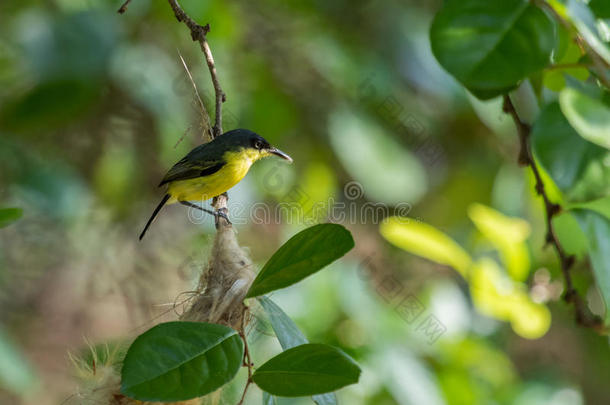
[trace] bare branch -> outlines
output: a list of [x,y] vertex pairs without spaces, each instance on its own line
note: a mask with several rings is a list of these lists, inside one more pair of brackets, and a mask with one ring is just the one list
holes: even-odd
[[122,14],[126,12],[130,2],[132,1],[130,0],[126,0],[118,10],[117,12],[120,14]]
[[185,13],[176,0],[168,0],[176,17],[179,22],[183,22],[190,30],[192,39],[199,42],[201,49],[204,54],[212,80],[215,92],[215,123],[213,129],[213,136],[215,137],[222,134],[222,103],[226,101],[226,96],[221,87],[218,79],[214,61],[206,36],[210,29],[209,24],[202,26],[197,23],[189,16]]
[[203,134],[204,141],[208,142],[214,138],[209,118],[209,115],[201,98],[196,85],[188,67],[184,59],[178,50],[178,53],[184,68],[194,89],[195,98],[198,104],[201,117],[201,125]]
[[247,341],[247,335],[245,331],[245,327],[247,322],[247,318],[249,311],[249,309],[244,303],[243,308],[240,328],[238,332],[244,343],[244,353],[243,366],[246,366],[248,369],[248,375],[246,383],[240,400],[237,405],[242,405],[249,387],[252,382],[252,372],[253,364],[251,358]]
[[546,243],[552,245],[557,253],[560,261],[560,266],[565,282],[566,291],[564,296],[564,300],[569,303],[573,303],[576,313],[576,322],[581,325],[600,331],[603,326],[600,318],[590,313],[585,302],[575,289],[570,271],[574,263],[574,256],[567,254],[556,234],[552,220],[561,210],[561,206],[551,201],[547,193],[539,170],[532,153],[530,139],[531,129],[529,125],[521,121],[515,108],[509,96],[505,94],[503,110],[512,117],[517,127],[521,148],[519,154],[519,164],[529,166],[534,174],[536,192],[543,198],[545,209],[545,213],[547,229]]

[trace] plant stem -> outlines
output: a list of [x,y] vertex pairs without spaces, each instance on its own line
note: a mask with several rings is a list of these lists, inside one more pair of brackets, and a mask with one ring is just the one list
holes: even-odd
[[547,228],[546,239],[546,244],[551,244],[559,257],[562,274],[565,281],[566,291],[564,295],[564,301],[574,304],[576,321],[579,325],[590,327],[599,331],[603,327],[600,318],[590,313],[583,298],[579,295],[573,284],[572,276],[570,270],[573,266],[575,259],[573,255],[567,254],[556,234],[552,219],[561,212],[561,206],[551,201],[546,190],[538,167],[535,161],[531,148],[530,138],[531,132],[531,127],[527,124],[521,121],[509,95],[504,95],[503,111],[510,115],[515,123],[520,141],[519,164],[530,167],[535,177],[535,191],[543,198],[545,209],[545,215]]
[[250,384],[252,383],[252,371],[253,363],[252,363],[248,345],[245,331],[246,321],[247,316],[249,307],[244,304],[243,307],[241,323],[240,329],[238,332],[244,343],[244,353],[243,366],[246,366],[248,370],[248,376],[247,381],[245,386],[240,400],[237,405],[242,405],[245,399],[246,394]]
[[221,87],[218,78],[214,60],[211,50],[207,41],[206,36],[210,29],[209,24],[202,26],[197,23],[189,16],[185,13],[176,0],[168,0],[170,5],[173,10],[176,17],[179,22],[183,22],[190,30],[192,39],[199,42],[201,49],[204,54],[212,80],[213,85],[215,92],[215,123],[213,129],[213,136],[215,137],[222,134],[222,103],[226,101],[226,96]]

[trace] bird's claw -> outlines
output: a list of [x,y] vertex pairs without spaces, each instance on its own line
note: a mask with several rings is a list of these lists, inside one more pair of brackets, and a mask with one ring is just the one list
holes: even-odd
[[228,211],[226,207],[224,207],[217,210],[216,209],[215,218],[215,224],[217,229],[219,226],[219,218],[221,217],[226,220],[227,224],[232,225],[232,224],[228,217]]

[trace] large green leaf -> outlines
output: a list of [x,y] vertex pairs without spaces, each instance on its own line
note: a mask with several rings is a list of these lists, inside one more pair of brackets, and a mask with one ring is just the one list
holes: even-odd
[[606,0],[591,0],[589,3],[589,7],[594,14],[597,18],[606,19],[610,19],[610,1]]
[[448,0],[437,14],[432,24],[430,35],[432,50],[435,56],[443,67],[475,95],[482,99],[488,99],[508,91],[517,86],[519,81],[548,65],[555,42],[554,24],[546,14],[527,0]]
[[584,209],[576,209],[574,213],[580,225],[587,237],[588,249],[596,281],[606,306],[605,323],[610,325],[610,311],[607,310],[610,303],[610,220],[598,212]]
[[316,272],[342,256],[354,247],[354,241],[350,232],[341,225],[328,223],[316,225],[299,232],[278,249],[257,276],[247,293],[247,297],[259,296],[277,289],[283,288],[293,284]]
[[533,126],[532,133],[532,142],[537,159],[543,166],[560,189],[565,192],[571,188],[580,178],[588,163],[593,158],[600,156],[604,153],[603,149],[586,141],[580,137],[563,115],[558,103],[554,102],[547,105],[543,110]]
[[22,209],[18,208],[4,208],[0,210],[0,228],[6,227],[13,222],[19,219],[23,214]]
[[125,357],[121,374],[121,392],[130,397],[145,401],[174,401],[185,400],[202,396],[217,389],[232,379],[241,366],[243,358],[243,343],[236,331],[223,325],[193,322],[169,322],[155,326],[136,338],[130,347]]
[[[273,329],[278,339],[283,350],[287,350],[296,346],[308,343],[309,342],[297,326],[285,312],[269,298],[263,296],[258,298],[259,302],[269,317]],[[314,402],[319,405],[337,405],[336,395],[332,393],[313,395]]]
[[285,351],[271,359],[257,369],[251,378],[263,390],[274,395],[289,397],[294,397],[326,393],[357,382],[360,374],[360,369],[353,359],[340,350],[331,346],[320,344],[304,344]]
[[591,142],[606,148],[610,150],[610,108],[600,100],[597,100],[573,88],[566,88],[560,94],[559,100],[562,111],[569,122],[579,135]]

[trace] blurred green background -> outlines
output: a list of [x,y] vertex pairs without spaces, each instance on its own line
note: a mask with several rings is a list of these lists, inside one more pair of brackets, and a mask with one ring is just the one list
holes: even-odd
[[[441,1],[221,1],[183,0],[182,7],[200,23],[212,25],[208,37],[227,99],[224,105],[224,130],[244,127],[255,131],[295,158],[292,167],[270,159],[255,165],[246,179],[230,192],[230,208],[242,245],[248,247],[255,262],[261,264],[290,236],[307,225],[329,219],[344,224],[354,235],[357,247],[347,257],[298,285],[274,294],[274,299],[293,317],[311,341],[339,345],[364,367],[360,383],[338,392],[343,404],[456,404],[572,405],[609,402],[610,355],[607,339],[575,325],[571,308],[561,301],[562,285],[555,255],[544,247],[544,220],[530,174],[516,165],[518,145],[512,122],[501,113],[501,101],[477,102],[444,73],[430,52],[428,26]],[[160,321],[174,318],[178,293],[193,289],[210,248],[214,231],[212,218],[191,216],[183,206],[166,207],[141,243],[136,238],[163,193],[155,186],[168,168],[203,140],[193,90],[180,61],[179,51],[189,66],[208,109],[213,112],[213,91],[201,52],[164,1],[134,0],[124,16],[116,13],[121,1],[95,0],[1,1],[0,6],[0,206],[23,208],[23,218],[0,231],[0,403],[59,404],[80,390],[68,353],[79,353],[87,345],[133,336]],[[255,364],[280,350],[261,315],[250,325]],[[587,263],[580,260],[573,275],[593,312],[604,312]],[[569,218],[559,219],[569,251],[582,252],[582,241]],[[459,266],[476,258],[477,278],[465,283]],[[225,403],[236,403],[244,377],[223,394]],[[408,216],[408,225],[383,221],[389,215]],[[261,403],[256,387],[249,392],[248,403]],[[458,242],[440,241],[440,251],[429,248],[444,237],[441,232]],[[400,244],[407,245],[431,262],[406,252]],[[283,400],[283,404],[311,401]]]

